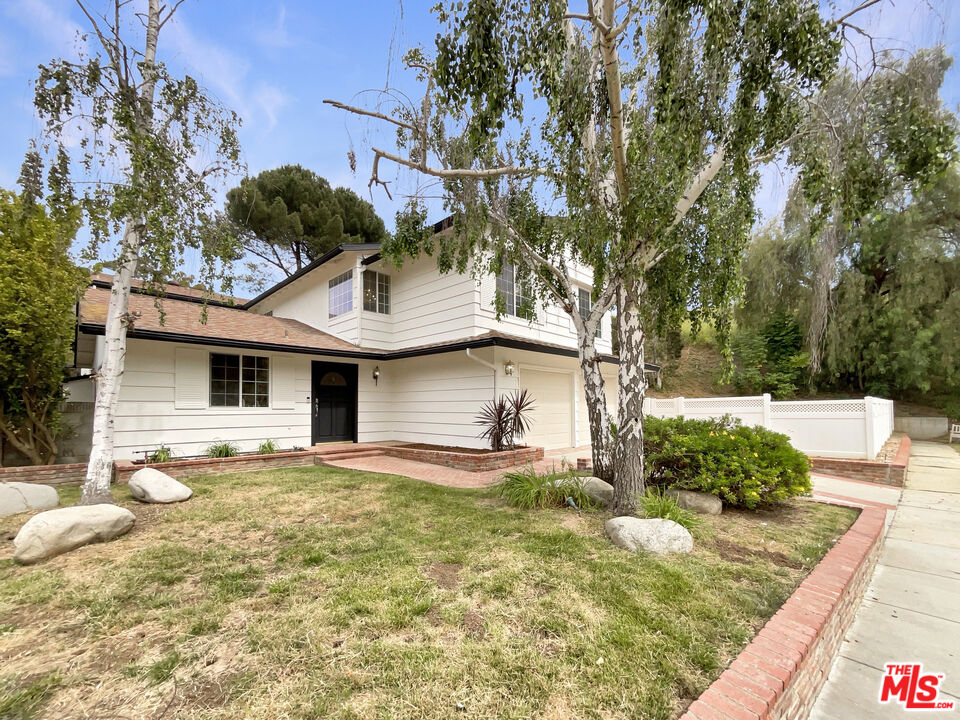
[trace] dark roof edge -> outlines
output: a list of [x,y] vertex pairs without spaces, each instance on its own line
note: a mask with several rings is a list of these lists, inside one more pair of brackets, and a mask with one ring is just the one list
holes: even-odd
[[371,249],[379,254],[380,243],[348,243],[337,246],[291,275],[264,291],[259,295],[240,306],[243,310],[249,309],[284,287],[295,281],[334,258],[345,252],[357,252]]
[[[131,286],[131,293],[136,294],[163,299],[168,299],[227,308],[232,309],[243,309],[244,305],[240,303],[233,303],[212,298],[205,298],[180,294],[172,292],[168,292],[158,293],[146,291],[139,287]],[[112,289],[112,283],[103,280],[91,279],[90,286],[105,289]]]
[[[478,337],[434,346],[391,351],[343,350],[311,348],[281,344],[207,337],[132,328],[127,335],[131,338],[235,348],[362,359],[394,360],[438,354],[476,348],[497,346],[577,358],[577,350],[543,345],[535,342],[520,339],[497,337]],[[80,331],[89,334],[104,335],[104,326],[92,323],[81,323]],[[601,361],[619,365],[618,357],[610,355],[600,355]],[[646,362],[645,371],[658,371],[660,367]]]

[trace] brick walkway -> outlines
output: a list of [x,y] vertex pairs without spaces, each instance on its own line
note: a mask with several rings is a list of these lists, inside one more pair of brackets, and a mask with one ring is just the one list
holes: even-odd
[[[506,470],[497,470],[481,472],[470,472],[383,455],[327,461],[328,465],[342,468],[375,473],[399,475],[440,485],[461,488],[475,488],[486,487],[494,483]],[[590,457],[590,448],[570,448],[547,452],[544,459],[532,465],[539,472],[561,468],[564,458],[571,466],[576,467],[576,457]]]

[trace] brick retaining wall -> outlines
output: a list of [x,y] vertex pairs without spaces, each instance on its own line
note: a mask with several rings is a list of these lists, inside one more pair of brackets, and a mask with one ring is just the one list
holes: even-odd
[[465,453],[398,446],[376,446],[385,455],[473,472],[489,471],[529,464],[543,459],[545,450],[541,447],[527,447],[499,452],[481,453]]
[[893,460],[889,462],[882,462],[866,460],[835,458],[810,457],[810,472],[841,476],[858,480],[894,486],[902,487],[906,477],[906,470],[910,452],[911,442],[909,437],[904,436],[901,440],[896,454]]
[[204,458],[175,460],[161,463],[135,464],[128,460],[115,461],[114,482],[126,483],[134,472],[144,467],[152,467],[176,478],[180,478],[215,473],[223,473],[270,469],[286,467],[310,466],[315,464],[316,451],[312,450],[261,455],[244,455],[227,458]]
[[723,673],[687,710],[680,720],[803,720],[809,716],[846,633],[852,623],[879,556],[886,512],[879,507],[866,507],[853,525],[803,581],[794,593]]
[[78,463],[35,466],[0,467],[0,482],[26,482],[47,484],[52,485],[81,482],[86,478],[87,463]]

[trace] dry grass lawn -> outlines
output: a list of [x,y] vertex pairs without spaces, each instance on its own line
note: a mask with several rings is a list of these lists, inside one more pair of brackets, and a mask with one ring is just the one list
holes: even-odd
[[[602,513],[512,510],[488,491],[449,489],[402,478],[318,467],[193,478],[194,499],[175,507],[135,504],[125,487],[114,489],[117,500],[138,515],[132,533],[109,544],[89,546],[30,568],[12,564],[10,540],[27,516],[0,520],[0,718],[264,718],[672,718],[706,688],[854,519],[852,510],[796,501],[772,513],[725,512],[696,531],[694,553],[664,559],[616,550],[602,535]],[[62,490],[64,504],[76,502],[77,488]]]

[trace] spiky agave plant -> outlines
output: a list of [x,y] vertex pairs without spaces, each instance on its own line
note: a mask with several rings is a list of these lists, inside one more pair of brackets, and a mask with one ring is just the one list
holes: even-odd
[[483,427],[482,431],[479,436],[489,442],[492,450],[496,452],[504,450],[512,445],[513,421],[513,414],[511,404],[506,396],[501,396],[492,401],[485,403],[476,417],[475,423]]
[[511,418],[511,444],[513,444],[524,436],[532,428],[532,421],[530,414],[535,408],[533,397],[527,389],[513,391],[507,399],[510,408]]

